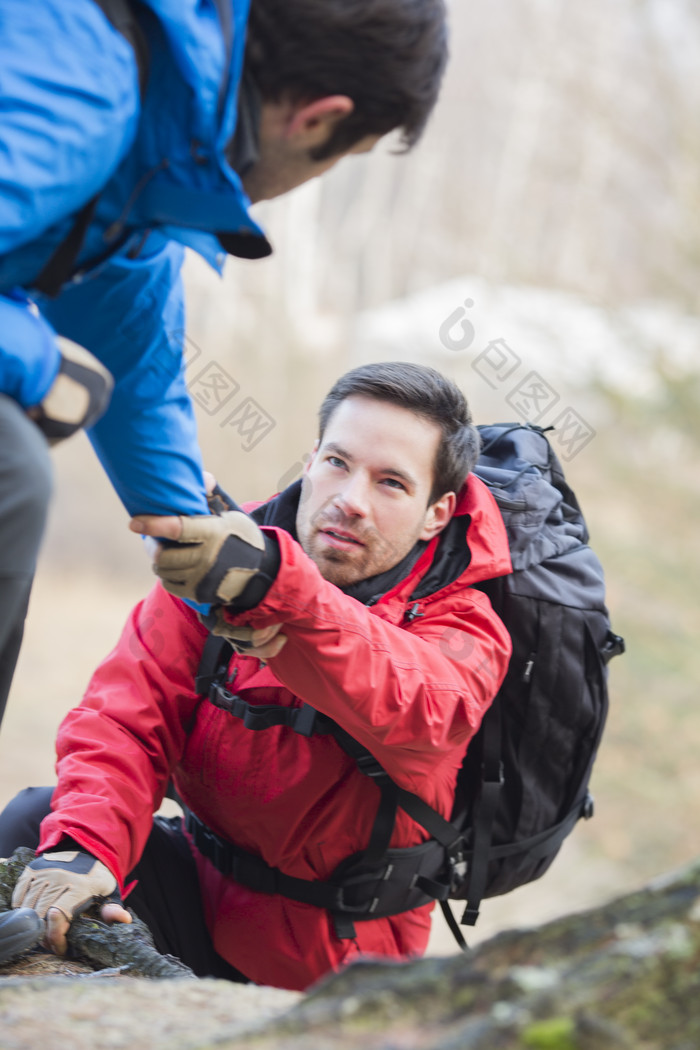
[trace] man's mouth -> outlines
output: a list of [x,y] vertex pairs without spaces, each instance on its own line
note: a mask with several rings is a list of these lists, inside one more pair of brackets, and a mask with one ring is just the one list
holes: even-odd
[[353,535],[343,530],[328,528],[320,529],[320,533],[331,546],[342,548],[359,546],[360,547],[366,546],[362,542]]

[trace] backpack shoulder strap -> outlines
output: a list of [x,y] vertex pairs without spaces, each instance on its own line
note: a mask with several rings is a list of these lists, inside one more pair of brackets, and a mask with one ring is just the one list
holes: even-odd
[[204,645],[195,681],[195,691],[198,695],[209,696],[213,688],[225,681],[227,671],[233,652],[233,648],[228,640],[209,632]]

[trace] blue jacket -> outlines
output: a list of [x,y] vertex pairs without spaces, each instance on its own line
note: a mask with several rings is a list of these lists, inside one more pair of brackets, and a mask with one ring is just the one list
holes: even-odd
[[[148,40],[149,80],[142,100],[135,54],[123,36],[113,28],[93,0],[0,0],[0,390],[26,408],[41,401],[55,378],[60,360],[55,338],[59,333],[88,348],[114,374],[115,387],[109,410],[88,434],[128,513],[206,513],[194,414],[185,382],[182,355],[184,312],[180,272],[185,244],[193,247],[220,271],[226,255],[216,233],[245,235],[264,245],[263,233],[248,214],[249,200],[223,152],[235,129],[249,0],[222,0],[231,6],[231,32],[227,35],[220,24],[216,0],[144,0],[143,29]],[[77,263],[87,267],[52,300],[32,291],[32,283],[72,226],[76,213],[104,186]]]

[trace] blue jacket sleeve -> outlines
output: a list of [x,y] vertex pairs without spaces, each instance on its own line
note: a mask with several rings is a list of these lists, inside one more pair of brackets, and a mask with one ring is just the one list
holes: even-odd
[[[71,227],[71,217],[106,183],[133,141],[140,112],[138,74],[133,52],[123,36],[110,25],[96,3],[67,3],[63,0],[35,0],[31,3],[0,0],[0,303],[0,389],[26,408],[41,401],[58,371],[59,355],[50,326],[30,311],[27,299],[8,290],[26,284],[42,269],[57,241],[46,232],[60,229],[62,237]],[[18,272],[17,253],[24,257]]]
[[80,283],[68,285],[56,300],[41,305],[56,331],[87,348],[111,371],[116,383],[108,411],[88,434],[128,514],[208,514],[193,407],[185,383],[182,343],[184,328],[183,290],[180,270],[184,252],[180,246],[152,233],[149,252],[134,259],[117,255]]
[[133,52],[123,36],[109,24],[97,4],[46,0],[18,4],[16,0],[0,0],[0,256],[34,240],[49,228],[75,212],[105,184],[134,139],[140,110],[138,75]]
[[14,399],[25,409],[40,402],[51,385],[58,371],[60,356],[55,340],[55,333],[50,326],[32,306],[27,298],[19,291],[0,296],[0,391]]

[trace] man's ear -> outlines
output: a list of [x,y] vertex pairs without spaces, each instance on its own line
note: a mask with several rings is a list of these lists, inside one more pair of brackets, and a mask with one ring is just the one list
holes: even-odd
[[304,474],[308,473],[315,459],[320,443],[320,439],[317,439],[314,444],[310,454],[304,468]]
[[454,492],[448,492],[428,507],[423,529],[419,536],[419,540],[429,540],[442,531],[452,518],[456,505],[456,496]]
[[292,106],[286,122],[285,137],[305,149],[310,150],[324,145],[329,139],[337,124],[347,117],[354,109],[354,103],[350,97],[342,95],[334,95],[321,98],[313,101]]

